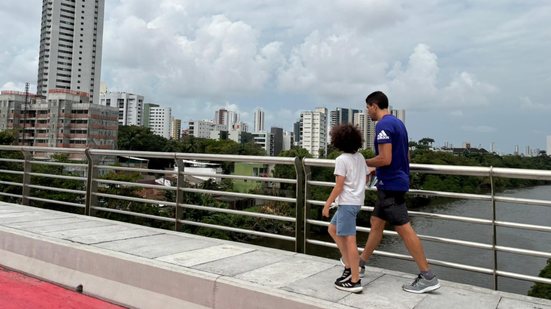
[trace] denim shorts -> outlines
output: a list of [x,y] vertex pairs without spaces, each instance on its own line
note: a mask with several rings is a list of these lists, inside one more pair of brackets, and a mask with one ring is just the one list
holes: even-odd
[[359,212],[362,206],[356,205],[339,205],[335,213],[332,218],[330,223],[336,226],[337,236],[347,236],[356,235],[356,219]]

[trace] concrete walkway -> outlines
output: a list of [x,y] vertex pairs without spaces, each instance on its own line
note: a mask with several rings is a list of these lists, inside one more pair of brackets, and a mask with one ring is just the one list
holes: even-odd
[[366,278],[361,280],[365,290],[359,295],[336,290],[333,286],[334,279],[340,275],[342,268],[338,261],[284,251],[106,220],[0,202],[0,265],[69,287],[83,286],[85,294],[106,299],[125,306],[140,308],[375,308],[498,308],[502,309],[537,308],[551,308],[551,301],[444,281],[441,289],[429,294],[418,295],[402,292],[401,285],[413,279],[415,275],[368,267]]

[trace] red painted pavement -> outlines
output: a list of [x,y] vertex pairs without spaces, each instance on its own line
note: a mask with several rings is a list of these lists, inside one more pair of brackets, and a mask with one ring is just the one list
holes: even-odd
[[14,272],[5,269],[0,267],[0,308],[5,309],[19,309],[24,308],[41,309],[64,308],[92,309],[99,308],[104,309],[119,308],[124,308],[67,289]]

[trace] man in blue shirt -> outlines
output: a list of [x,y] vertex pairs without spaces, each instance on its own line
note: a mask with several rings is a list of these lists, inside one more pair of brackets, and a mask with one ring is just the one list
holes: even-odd
[[440,287],[439,281],[430,269],[420,240],[409,222],[408,212],[405,203],[405,194],[409,189],[409,159],[407,131],[402,121],[390,114],[388,107],[388,98],[383,92],[377,91],[370,94],[366,99],[367,109],[369,116],[373,121],[377,121],[376,128],[376,137],[374,143],[376,156],[366,160],[367,166],[376,168],[378,198],[371,217],[371,230],[363,252],[360,257],[360,267],[365,267],[366,262],[381,241],[386,222],[392,224],[420,269],[420,273],[413,283],[403,285],[403,290],[414,293],[423,293],[435,290]]

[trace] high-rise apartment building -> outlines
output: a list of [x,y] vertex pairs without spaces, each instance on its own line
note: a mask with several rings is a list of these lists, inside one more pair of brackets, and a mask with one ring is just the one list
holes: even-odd
[[99,103],[100,105],[116,107],[119,111],[118,116],[119,124],[128,126],[132,125],[139,126],[144,126],[144,97],[140,95],[123,92],[108,92],[104,93],[100,93],[100,98]]
[[104,11],[104,0],[43,0],[38,76],[37,81],[37,95],[47,96],[49,89],[63,89],[89,93],[90,101],[96,104],[99,102],[100,77],[101,73],[102,43]]
[[366,149],[370,149],[374,151],[375,128],[376,122],[372,120],[369,116],[367,109],[364,110],[363,122],[364,124],[362,130],[364,142],[363,140],[363,148]]
[[252,132],[263,132],[264,130],[265,125],[264,118],[264,111],[263,111],[259,108],[257,108],[254,113],[254,131]]
[[170,139],[171,135],[171,120],[172,116],[171,112],[171,108],[163,107],[150,107],[149,112],[149,127],[154,134],[162,136],[167,139]]
[[222,108],[216,111],[215,112],[214,123],[217,124],[226,126],[226,129],[231,129],[234,124],[239,123],[240,119],[239,115],[235,112],[233,111],[227,110],[224,108]]
[[346,108],[342,108],[338,107],[333,111],[330,112],[330,128],[331,128],[337,125],[342,124],[353,123],[354,117],[356,114],[360,113],[360,111],[356,109]]
[[302,135],[302,125],[300,120],[293,124],[293,146],[300,146],[301,137]]
[[290,150],[293,145],[294,141],[293,136],[293,132],[285,131],[283,133],[283,137],[282,142],[283,140],[282,147],[282,151],[285,151]]
[[145,103],[144,106],[144,114],[143,112],[144,118],[143,116],[144,120],[143,126],[149,129],[150,125],[149,120],[150,111],[152,107],[159,107],[159,105],[157,104],[149,103]]
[[548,135],[547,138],[547,147],[546,152],[548,156],[551,156],[551,135]]
[[327,108],[317,108],[313,111],[302,112],[300,116],[301,129],[300,144],[299,142],[300,147],[304,148],[315,158],[319,158],[320,152],[325,154],[327,150]]
[[116,149],[116,144],[118,131],[117,116],[117,109],[113,107],[102,106],[97,104],[91,104],[87,93],[61,89],[50,89],[45,99],[32,95],[25,100],[25,93],[10,91],[0,91],[0,129],[15,129],[20,132],[18,137],[21,145],[49,147],[82,148]]
[[406,114],[405,110],[401,109],[392,109],[392,107],[390,107],[390,113],[395,116],[395,117],[399,119],[405,124],[406,120]]
[[272,152],[271,150],[272,155],[277,156],[283,151],[283,129],[281,128],[275,127],[271,127],[272,141],[273,147]]
[[177,140],[181,138],[181,120],[176,118],[172,117],[171,122],[171,139],[173,139]]
[[256,131],[258,132],[253,132],[251,133],[253,137],[253,142],[257,145],[258,145],[265,150],[267,155],[269,156],[273,156],[274,155],[273,150],[273,139],[272,134],[271,132],[261,131]]

